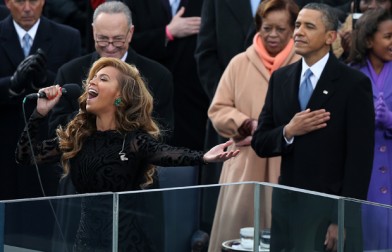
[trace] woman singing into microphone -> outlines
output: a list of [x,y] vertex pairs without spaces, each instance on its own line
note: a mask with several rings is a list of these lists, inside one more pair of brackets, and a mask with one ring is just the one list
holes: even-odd
[[[154,166],[178,166],[202,164],[208,162],[222,162],[239,154],[238,150],[225,151],[225,148],[231,145],[230,141],[216,146],[206,153],[183,148],[177,148],[158,142],[159,129],[151,116],[153,105],[153,99],[136,68],[115,58],[108,58],[102,57],[94,63],[87,78],[84,92],[79,99],[80,109],[78,113],[65,128],[58,127],[56,138],[39,142],[37,133],[40,123],[58,101],[61,96],[60,87],[56,86],[41,89],[46,95],[48,99],[38,99],[36,109],[30,118],[18,143],[16,153],[17,162],[25,164],[31,164],[34,156],[38,163],[61,161],[64,169],[64,174],[69,174],[78,193],[115,192],[137,190],[146,188],[153,182]],[[111,202],[100,201],[95,198],[85,197],[82,201],[82,214],[74,246],[74,251],[111,251],[111,239],[112,215],[103,217],[102,209],[113,207]],[[151,251],[150,244],[145,233],[141,232],[143,224],[129,211],[135,202],[124,202],[119,211],[119,226],[118,251]],[[31,136],[34,153],[30,152],[27,130]]]

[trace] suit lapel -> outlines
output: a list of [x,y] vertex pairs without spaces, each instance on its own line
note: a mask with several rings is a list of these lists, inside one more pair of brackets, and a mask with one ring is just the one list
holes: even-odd
[[34,39],[31,49],[30,54],[32,54],[36,52],[38,48],[42,48],[45,53],[50,53],[50,49],[52,44],[52,38],[51,34],[53,34],[50,27],[49,22],[46,18],[42,17],[40,19],[40,23],[37,30],[37,33]]
[[92,62],[93,63],[100,58],[100,55],[95,51],[94,53],[93,51]]
[[100,58],[100,55],[95,51],[94,51],[91,56],[91,62],[89,68],[94,64],[94,62]]
[[243,32],[245,36],[249,33],[249,29],[250,29],[248,24],[252,24],[253,20],[250,2],[246,0],[225,0],[227,4],[233,15],[241,25]]
[[338,82],[334,80],[339,79],[340,73],[340,69],[338,66],[339,62],[331,53],[325,67],[315,88],[309,101],[308,106],[312,110],[316,110],[322,108],[325,103],[331,98],[336,90],[336,86]]
[[0,43],[8,57],[8,58],[16,68],[20,62],[24,59],[24,56],[23,51],[20,45],[19,39],[13,24],[11,15],[10,17],[9,15],[2,23],[1,27],[0,28]]
[[284,94],[282,102],[287,102],[288,106],[289,107],[286,108],[290,110],[290,114],[294,114],[299,111],[300,111],[300,106],[298,98],[299,86],[300,75],[302,66],[301,61],[302,60],[299,60],[291,65],[291,66],[287,68],[286,67],[287,71],[280,71],[280,74],[282,74],[282,76],[279,80],[283,83],[279,86],[282,88],[278,91]]
[[185,12],[183,16],[184,17],[201,16],[201,12],[202,6],[204,0],[185,0],[181,1],[180,7],[184,6],[185,8]]
[[125,60],[125,62],[130,63],[128,64],[133,64],[137,65],[137,61],[136,63],[137,58],[135,57],[137,57],[136,53],[133,49],[129,47],[127,56]]
[[[287,116],[291,118],[295,113],[301,111],[298,98],[299,81],[302,67],[301,60],[300,60],[288,66],[284,67],[284,69],[276,71],[272,74],[274,81],[273,85],[277,87],[273,92],[275,92],[277,97],[279,97],[279,101],[277,103],[279,107]],[[274,75],[278,72],[277,76]]]
[[[166,14],[167,14],[167,16],[171,18],[172,16],[171,11],[171,7],[169,1],[170,0],[160,0],[161,4],[162,4],[163,8],[164,9]],[[149,6],[152,8],[154,8],[154,6]]]

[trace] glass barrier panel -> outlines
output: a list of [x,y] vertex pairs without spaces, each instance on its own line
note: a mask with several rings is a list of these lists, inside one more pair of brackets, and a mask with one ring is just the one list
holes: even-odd
[[[128,229],[135,229],[140,248],[161,251],[179,252],[195,250],[196,238],[209,237],[208,247],[210,251],[269,251],[269,244],[272,240],[271,229],[271,222],[276,219],[278,226],[275,225],[275,238],[280,243],[281,239],[287,239],[286,246],[294,251],[311,251],[319,248],[324,249],[325,236],[330,223],[343,223],[344,219],[341,198],[324,194],[320,194],[309,191],[269,184],[251,182],[207,186],[198,186],[175,188],[163,190],[150,190],[135,192],[119,193],[119,220],[129,220],[124,222],[125,229],[121,229],[122,221],[119,222],[119,248],[125,249],[132,245],[126,235],[121,238],[121,234],[128,234],[134,232]],[[215,201],[208,205],[216,205],[214,219],[207,225],[201,221],[201,198],[203,194],[216,193],[217,189],[219,193]],[[308,228],[316,228],[317,233],[307,232]],[[133,220],[133,226],[129,227],[130,220]],[[280,232],[283,224],[284,233]],[[273,205],[275,211],[270,213]],[[285,230],[290,226],[292,230]]]
[[[260,251],[268,251],[269,234],[271,219],[271,208],[272,186],[261,186],[252,182],[218,185],[181,187],[166,189],[119,193],[119,251],[128,251],[136,245],[142,251],[182,252],[187,251],[205,251],[208,246],[210,251],[251,251],[255,243],[248,239],[247,234],[252,237],[261,235],[263,243]],[[208,209],[214,213],[211,222],[202,221],[204,203],[201,199],[205,194],[212,195],[217,195],[211,202],[207,202],[206,206],[217,206],[213,209]],[[135,237],[135,242],[131,242],[130,237]],[[241,233],[243,233],[243,240],[241,244]],[[260,210],[255,213],[255,207]],[[255,225],[255,218],[259,224]],[[261,232],[255,230],[259,228]]]
[[[260,233],[254,236],[260,240],[255,242],[260,244],[259,250],[255,246],[252,251],[324,251],[326,247],[324,244],[328,230],[337,232],[340,224],[344,222],[344,218],[342,208],[342,198],[330,195],[305,190],[284,186],[266,183],[257,183],[260,187],[260,192],[257,199],[255,197],[255,206],[258,199],[261,207],[256,211],[260,213],[260,221],[255,223],[255,226],[260,223]],[[338,247],[336,240],[331,240],[330,246]],[[257,219],[257,214],[254,218]]]
[[1,203],[0,201],[0,252],[4,252],[4,224],[5,218],[4,207],[4,203]]
[[[383,204],[366,201],[362,201],[351,199],[345,199],[345,205],[349,205],[358,209],[358,213],[360,221],[355,224],[358,228],[361,235],[361,246],[358,251],[371,252],[388,252],[392,251],[392,206]],[[383,196],[390,197],[390,194],[385,195],[381,193],[380,201]],[[347,215],[351,214],[345,206]]]
[[[260,187],[256,184],[252,182],[225,184],[221,186],[213,222],[210,238],[209,248],[213,251],[252,251],[256,248],[259,248],[258,244],[259,230],[266,232],[270,229],[271,211],[271,192],[270,188],[264,187]],[[265,242],[259,251],[267,251],[268,245]]]
[[[207,251],[207,246],[214,252],[256,251],[260,252],[275,251],[323,251],[326,234],[329,229],[337,234],[337,243],[333,244],[340,251],[367,251],[392,251],[389,246],[390,206],[355,200],[267,183],[246,182],[228,184],[166,188],[117,193],[105,193],[39,198],[0,202],[0,252],[25,251],[115,251],[153,251],[168,252]],[[205,195],[217,195],[208,202],[202,200]],[[377,244],[389,244],[383,247],[366,242],[365,238]],[[213,213],[212,218],[202,217],[207,212]],[[331,227],[331,223],[338,224]]]
[[113,209],[113,203],[114,195],[111,193],[90,194],[71,196],[64,196],[8,201],[2,201],[4,216],[4,224],[2,228],[3,233],[1,247],[5,252],[10,251],[54,251],[59,252],[96,250],[107,251],[112,251]]
[[[144,251],[177,252],[192,251],[192,247],[204,246],[196,242],[203,242],[206,248],[208,244],[208,234],[200,229],[200,198],[203,187],[195,187],[188,187],[154,190],[149,190],[123,193],[119,193],[119,224],[118,237],[119,251]],[[191,243],[195,240],[194,244]]]

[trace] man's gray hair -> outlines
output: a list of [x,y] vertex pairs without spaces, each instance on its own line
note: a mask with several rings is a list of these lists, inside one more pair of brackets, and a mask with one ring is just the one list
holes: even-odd
[[112,14],[123,13],[126,17],[128,26],[132,26],[132,15],[130,10],[127,5],[119,1],[108,1],[99,5],[95,10],[93,16],[93,23],[94,23],[98,15],[102,13]]
[[320,3],[309,3],[304,6],[303,9],[307,9],[316,10],[322,13],[322,21],[324,24],[327,30],[330,30],[337,31],[339,25],[339,21],[335,10],[330,6],[326,4]]

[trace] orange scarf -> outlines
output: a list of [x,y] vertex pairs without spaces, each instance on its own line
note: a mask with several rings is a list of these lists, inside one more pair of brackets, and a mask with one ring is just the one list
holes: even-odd
[[255,49],[262,61],[267,70],[269,70],[270,74],[277,69],[281,67],[284,62],[290,54],[293,48],[294,44],[294,43],[293,39],[290,39],[288,43],[284,49],[274,57],[271,57],[265,48],[260,37],[258,33],[254,36],[253,43]]

